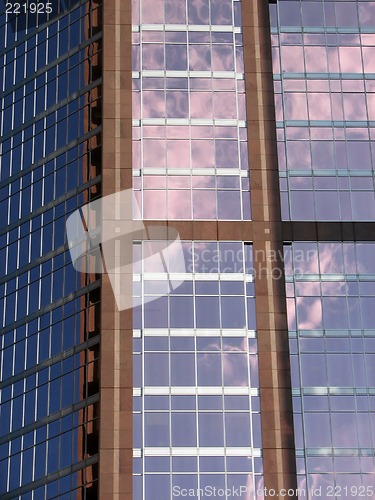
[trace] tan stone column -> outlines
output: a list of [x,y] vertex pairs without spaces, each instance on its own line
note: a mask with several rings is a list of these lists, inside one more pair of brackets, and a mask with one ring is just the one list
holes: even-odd
[[[99,471],[99,498],[103,500],[116,499],[120,500],[132,499],[132,393],[133,389],[132,370],[132,310],[118,311],[108,275],[103,274],[102,280],[101,315],[100,416]],[[103,114],[102,193],[103,197],[112,193],[131,188],[132,172],[131,143],[132,128],[131,93],[131,0],[104,0],[103,5]],[[132,290],[132,278],[129,274],[127,284]]]
[[285,289],[284,279],[280,275],[283,269],[282,255],[283,243],[280,204],[272,69],[268,3],[264,0],[242,0],[242,7],[246,95],[252,216],[256,306],[258,337],[262,440],[264,468],[264,484],[267,489],[273,488],[277,493],[283,488],[297,488],[289,355]]

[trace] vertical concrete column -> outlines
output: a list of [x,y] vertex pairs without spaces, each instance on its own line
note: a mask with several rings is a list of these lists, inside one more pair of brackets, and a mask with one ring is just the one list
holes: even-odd
[[257,326],[258,331],[259,368],[263,455],[264,467],[264,486],[268,489],[272,488],[278,493],[283,488],[297,488],[290,372],[286,308],[285,285],[283,275],[283,244],[279,187],[272,68],[268,2],[264,0],[243,0],[242,5],[247,118],[249,154],[253,240]]
[[[99,456],[99,498],[103,500],[115,499],[127,500],[132,498],[132,392],[133,388],[132,371],[132,310],[118,311],[108,275],[102,274],[101,317],[100,392],[100,433]],[[102,193],[103,197],[116,192],[131,188],[132,172],[131,141],[132,130],[131,89],[131,0],[103,0],[103,105],[102,124],[103,128],[102,145]],[[123,284],[126,279],[126,285],[132,290],[132,274],[120,276]]]

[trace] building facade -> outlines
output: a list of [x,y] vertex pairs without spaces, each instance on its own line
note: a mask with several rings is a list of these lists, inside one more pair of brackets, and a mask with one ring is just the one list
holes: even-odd
[[[84,0],[60,3],[49,19],[15,18],[0,26],[2,58],[1,175],[2,230],[0,235],[2,304],[0,440],[0,496],[5,499],[102,498],[161,500],[182,496],[260,499],[275,495],[304,498],[375,497],[375,371],[375,266],[374,109],[373,91],[374,71],[375,2],[364,0],[279,0],[276,4],[258,0]],[[145,258],[146,242],[133,242],[133,276],[121,279],[143,305],[119,312],[108,275],[78,273],[72,266],[64,229],[67,216],[85,203],[132,188],[146,227],[161,226],[178,230],[187,266],[183,285],[169,292],[167,274],[157,273]]]
[[1,9],[1,214],[1,381],[0,498],[97,498],[99,402],[98,367],[100,331],[100,277],[79,274],[72,268],[65,233],[65,222],[67,215],[100,194],[100,177],[101,133],[100,117],[102,77],[100,71],[101,52],[100,7],[96,2],[55,2],[50,19],[5,15],[5,2]]

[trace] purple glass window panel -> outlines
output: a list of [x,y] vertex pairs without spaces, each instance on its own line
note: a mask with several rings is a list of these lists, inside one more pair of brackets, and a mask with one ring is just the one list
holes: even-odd
[[219,255],[216,242],[201,242],[203,243],[196,242],[194,249],[194,271],[197,273],[219,273]]
[[192,337],[179,336],[175,337],[176,336],[171,336],[170,339],[170,347],[171,351],[194,351],[194,338]]
[[340,447],[358,447],[357,426],[355,413],[336,413],[331,413],[332,427],[332,442],[333,446]]
[[165,53],[166,61],[166,70],[183,71],[187,71],[187,47],[183,45],[171,44],[166,44],[165,48],[166,54]]
[[198,363],[198,386],[222,386],[221,363],[221,353],[202,353],[197,355]]
[[144,366],[145,374],[145,385],[158,386],[169,386],[169,368],[168,353],[156,353],[158,354],[151,353],[147,354],[146,352],[145,356],[145,368]]
[[173,457],[172,460],[172,467],[173,471],[184,472],[198,471],[197,470],[197,458],[195,457],[185,457],[181,456],[183,457]]
[[346,298],[338,297],[323,297],[322,301],[323,303],[323,320],[325,329],[347,329],[349,326],[347,311],[347,303]]
[[373,354],[365,354],[366,368],[368,386],[372,388],[375,384],[375,355]]
[[[226,410],[231,409],[235,410],[239,409],[248,411],[249,409],[249,400],[248,396],[224,396]],[[254,403],[254,399],[253,397],[253,401]]]
[[246,323],[245,316],[245,310],[244,303],[242,297],[221,297],[221,305],[222,327],[225,328],[241,328],[245,327]]
[[226,459],[227,470],[230,472],[249,472],[253,470],[253,467],[251,461],[251,457],[247,457],[235,456],[231,457],[227,456]]
[[144,350],[147,351],[168,351],[169,347],[169,344],[168,337],[145,337],[144,342]]
[[248,362],[247,355],[243,353],[234,353],[227,352],[223,354],[223,366],[224,386],[246,386],[249,384],[248,375]]
[[164,328],[168,327],[168,301],[167,297],[162,297],[158,299],[148,303],[144,305],[144,319],[146,328],[150,327],[155,328]]
[[[190,168],[190,145],[188,140],[177,140],[173,139],[171,140],[167,140],[167,152],[166,150],[167,158],[167,168]],[[179,183],[183,187],[190,187],[190,178],[185,178],[187,182],[183,183],[181,178]],[[168,182],[168,187],[173,187],[173,183],[173,179],[171,179],[172,182]],[[169,177],[167,181],[170,181]]]
[[357,243],[355,246],[357,261],[358,273],[363,274],[375,274],[375,261],[374,257],[375,251],[375,244],[369,243],[368,244],[364,243]]
[[363,120],[367,120],[366,100],[364,95],[351,93],[343,94],[344,116],[345,120],[356,120],[354,121]]
[[362,73],[363,69],[362,68],[362,64],[361,51],[360,47],[338,47],[339,53],[340,68],[342,73]]
[[198,418],[199,446],[202,447],[224,446],[223,413],[199,413]]
[[199,410],[218,410],[222,411],[223,407],[222,396],[212,396],[206,395],[204,396],[198,396],[198,404]]
[[243,273],[243,263],[244,255],[241,243],[237,242],[219,242],[219,250],[220,268],[220,272],[225,273]]
[[214,118],[219,119],[237,119],[237,113],[236,94],[233,92],[214,92],[213,96],[214,110]]
[[293,259],[294,273],[296,274],[300,273],[307,274],[318,274],[319,272],[318,260],[317,243],[297,243],[293,245]]
[[294,413],[293,417],[294,421],[294,432],[295,444],[296,448],[304,448],[304,441],[303,428],[302,415]]
[[150,281],[148,280],[144,282],[144,290],[145,294],[158,294],[163,295],[168,293],[168,283],[165,281]]
[[230,167],[235,168],[239,168],[239,163],[238,142],[231,140],[220,139],[215,141],[215,157],[216,167],[223,167],[227,168]]
[[305,191],[291,191],[290,194],[291,218],[293,220],[313,220],[315,216],[314,215],[314,206],[313,193]]
[[349,354],[340,353],[342,354],[327,354],[328,385],[336,387],[353,387],[353,379],[351,358]]
[[191,118],[198,118],[209,119],[213,117],[212,92],[200,92],[194,91],[189,94],[190,96],[190,108]]
[[143,118],[165,118],[165,95],[164,90],[151,90],[149,91],[142,91],[142,114]]
[[147,410],[168,410],[169,408],[169,397],[167,396],[163,396],[157,395],[159,396],[145,396],[144,399],[144,408]]
[[337,396],[331,395],[329,399],[330,399],[330,410],[333,411],[350,411],[354,412],[356,409],[356,398],[353,398],[353,396],[342,396],[344,395]]
[[170,475],[152,474],[145,474],[145,498],[151,498],[154,500],[165,500],[165,498],[170,498],[171,493],[170,488]]
[[217,197],[218,209],[218,218],[228,220],[237,220],[241,219],[241,197],[239,191],[218,191]]
[[247,321],[247,325],[248,329],[252,330],[256,330],[256,315],[255,302],[255,298],[247,298],[247,316],[248,314]]
[[169,457],[145,457],[145,471],[148,472],[169,472],[170,468],[170,462]]
[[281,46],[281,59],[282,63],[281,66],[283,71],[288,72],[292,72],[303,73],[305,72],[304,61],[304,57],[303,48],[299,46]]
[[188,24],[209,24],[209,0],[189,0],[187,4],[188,8]]
[[[331,106],[330,95],[326,93],[313,93],[309,92],[308,95],[309,119],[312,120],[332,120]],[[318,69],[315,70],[318,71]]]
[[143,192],[144,202],[144,211],[143,209],[144,218],[149,219],[154,219],[152,218],[161,219],[165,219],[166,215],[166,191],[150,191],[152,190]]
[[319,27],[324,26],[324,18],[323,3],[319,2],[305,1],[301,3],[302,11],[302,22],[303,26],[312,26]]
[[191,207],[191,190],[168,190],[168,206],[167,208],[168,218],[173,219],[190,219],[192,210]]
[[244,293],[244,285],[242,282],[234,281],[221,281],[221,293],[224,295],[243,295]]
[[193,219],[215,219],[217,214],[216,205],[216,191],[201,190],[193,191]]
[[225,45],[213,45],[211,54],[212,60],[212,71],[235,71],[234,60],[234,52],[233,48]]
[[211,24],[218,25],[232,25],[232,15],[233,9],[231,0],[211,0]]
[[339,202],[338,193],[335,191],[316,191],[315,194],[316,218],[322,221],[328,220],[326,221],[340,220],[340,215]]
[[165,23],[178,24],[186,24],[186,7],[185,2],[177,2],[174,0],[164,0]]
[[359,16],[359,23],[361,27],[374,27],[375,25],[375,2],[358,2]]
[[220,346],[221,344],[220,337],[213,337],[209,336],[211,337],[197,337],[196,342],[198,351],[213,351],[215,352],[220,351]]
[[279,20],[280,26],[301,26],[301,16],[300,3],[295,1],[291,1],[283,1],[278,4],[279,10]]
[[253,354],[249,354],[250,375],[250,386],[254,388],[259,387],[259,374],[258,370],[259,368],[258,363],[258,359],[257,355]]
[[315,448],[320,447],[330,447],[332,439],[331,437],[330,422],[330,415],[327,413],[307,413],[304,415],[305,425],[305,434],[306,446]]
[[145,446],[170,446],[170,440],[169,435],[170,431],[169,420],[169,413],[145,413],[144,417],[145,419],[144,427],[145,439]]
[[288,169],[291,170],[311,169],[311,160],[310,143],[307,141],[289,141],[286,143],[287,153],[287,161]]
[[326,363],[325,355],[313,353],[315,354],[301,354],[300,358],[301,360],[301,365],[302,385],[306,387],[315,387],[313,386],[323,387],[327,386]]
[[303,330],[310,329],[322,328],[322,306],[320,298],[314,297],[298,297],[296,301],[297,303],[297,312],[298,328]]
[[224,471],[225,469],[224,461],[224,457],[220,457],[208,456],[207,457],[201,456],[199,459],[200,471],[205,472],[213,472]]
[[334,459],[334,463],[335,471],[338,472],[347,472],[360,473],[361,471],[360,463],[360,459],[357,457],[335,457]]
[[[214,488],[216,488],[216,492],[217,491],[221,489],[225,490],[225,474],[223,473],[221,474],[200,474],[200,488],[204,491],[210,492],[211,491],[215,491]],[[214,469],[217,470],[219,469]]]
[[204,168],[209,167],[211,168],[215,166],[215,154],[214,141],[210,139],[206,139],[202,140],[191,140],[192,154],[192,168]]
[[353,218],[357,220],[373,220],[375,216],[375,193],[372,191],[361,191],[355,192],[351,191],[351,197],[353,209]]
[[312,167],[316,169],[331,169],[334,164],[335,166],[334,147],[334,143],[327,141],[312,141],[311,145],[312,157]]
[[219,284],[218,282],[206,281],[196,281],[195,286],[195,290],[197,295],[219,295]]
[[232,446],[247,447],[251,446],[250,425],[249,413],[225,413],[225,422],[226,446]]
[[195,413],[172,413],[172,446],[187,446],[189,447],[196,446],[196,417]]
[[159,44],[142,44],[142,70],[164,70],[164,46]]
[[243,219],[246,220],[250,220],[251,218],[251,212],[250,201],[250,197],[248,192],[243,192],[242,194],[243,214]]
[[370,145],[368,142],[358,141],[347,141],[348,161],[348,168],[353,169],[371,169],[371,162]]
[[188,118],[188,112],[189,114],[188,105],[188,93],[184,91],[168,90],[166,94],[166,100],[167,118]]
[[358,26],[357,2],[340,2],[335,4],[335,10],[337,26],[348,27],[353,27]]
[[306,120],[308,119],[306,94],[298,93],[289,93],[284,95],[284,104],[285,120]]
[[[357,423],[359,447],[368,448],[369,446],[374,447],[374,438],[371,439],[371,432],[370,417],[368,413],[357,413],[356,417]],[[353,468],[348,468],[347,471],[353,471]]]
[[146,169],[148,167],[155,168],[165,168],[166,150],[166,142],[163,140],[147,139],[143,139],[143,153],[144,151],[143,160],[143,165]]
[[312,395],[306,395],[303,397],[304,407],[304,411],[312,411],[316,412],[321,411],[329,411],[329,400],[326,395],[322,396]]
[[203,45],[189,45],[189,70],[200,71],[204,70],[206,71],[211,69],[211,56],[210,47]]
[[294,331],[296,330],[296,315],[295,300],[291,298],[287,299],[287,309],[288,325],[288,329]]
[[329,352],[339,352],[346,353],[350,352],[350,341],[348,337],[344,338],[327,338],[326,341],[326,351]]
[[194,353],[171,353],[171,386],[195,386],[195,366]]
[[195,396],[172,396],[171,401],[171,408],[174,410],[195,410],[196,406],[195,401]]

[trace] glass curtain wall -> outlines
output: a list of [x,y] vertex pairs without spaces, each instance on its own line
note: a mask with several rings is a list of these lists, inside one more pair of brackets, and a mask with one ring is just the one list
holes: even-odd
[[97,312],[100,296],[99,282],[95,276],[81,276],[72,267],[65,236],[65,218],[79,206],[99,195],[100,126],[97,113],[100,106],[100,76],[98,70],[101,34],[95,27],[99,13],[99,4],[89,1],[75,1],[67,8],[65,2],[54,2],[54,14],[39,23],[26,17],[12,23],[6,23],[5,6],[1,6],[0,27],[1,88],[0,159],[0,371],[0,498],[45,499],[90,498],[96,491],[98,388],[96,381],[98,347]]
[[[163,499],[193,491],[197,498],[202,495],[198,490],[221,493],[242,486],[250,498],[256,498],[255,489],[263,485],[256,332],[251,246],[241,242],[183,241],[188,272],[185,283],[169,294],[167,277],[140,267],[134,269],[134,293],[148,303],[134,311],[134,498]],[[140,205],[143,219],[182,220],[250,220],[249,166],[247,140],[241,10],[241,2],[236,0],[212,0],[164,1],[134,0],[132,13],[133,59],[133,189]],[[139,244],[135,249],[134,263],[140,261],[143,247]]]
[[275,100],[279,154],[280,184],[284,220],[359,221],[370,221],[375,219],[374,173],[375,157],[375,61],[373,56],[375,41],[375,1],[319,0],[279,0],[276,4],[270,6],[272,34]]

